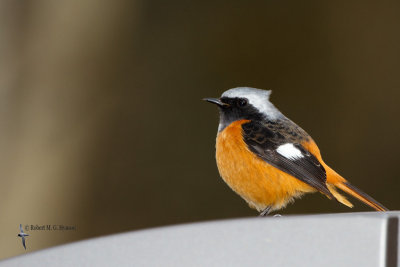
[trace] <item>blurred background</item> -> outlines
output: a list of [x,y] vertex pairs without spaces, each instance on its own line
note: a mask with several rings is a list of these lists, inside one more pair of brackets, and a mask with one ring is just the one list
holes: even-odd
[[[28,231],[27,252],[78,240],[126,231],[182,223],[241,217],[255,217],[257,213],[227,187],[219,176],[214,157],[218,115],[216,107],[200,101],[204,97],[215,97],[231,87],[248,86],[274,90],[271,99],[280,110],[311,134],[321,149],[325,162],[390,209],[398,209],[400,205],[399,191],[400,111],[400,1],[227,1],[100,1],[96,0],[76,1],[19,1],[5,0],[0,2],[0,259],[25,253],[18,237],[19,225],[36,225],[59,224],[76,226],[76,231]],[[351,210],[318,194],[312,194],[288,206],[281,214],[298,214],[367,211],[371,210],[354,199],[355,208]]]

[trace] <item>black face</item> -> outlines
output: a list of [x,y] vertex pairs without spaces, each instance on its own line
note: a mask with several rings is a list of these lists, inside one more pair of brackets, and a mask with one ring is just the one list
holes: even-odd
[[235,121],[245,119],[254,121],[255,120],[262,120],[262,116],[256,108],[249,104],[248,99],[244,98],[228,98],[224,97],[219,100],[226,105],[218,105],[220,112],[220,125],[219,131],[221,131],[230,124]]

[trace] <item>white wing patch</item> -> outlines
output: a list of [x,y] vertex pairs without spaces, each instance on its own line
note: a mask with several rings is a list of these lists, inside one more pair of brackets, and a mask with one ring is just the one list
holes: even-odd
[[301,151],[297,148],[291,143],[287,143],[278,147],[276,151],[283,156],[288,159],[293,160],[300,158],[303,158],[304,156]]

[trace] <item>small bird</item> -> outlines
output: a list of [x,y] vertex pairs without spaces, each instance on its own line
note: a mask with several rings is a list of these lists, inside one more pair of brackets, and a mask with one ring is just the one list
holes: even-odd
[[24,233],[21,223],[20,226],[20,233],[16,236],[21,237],[22,240],[22,244],[26,251],[25,238],[26,236],[30,236],[28,234]]
[[388,209],[368,195],[351,184],[327,165],[323,161],[318,147],[309,134],[281,113],[269,100],[272,91],[246,87],[239,87],[225,91],[220,98],[205,98],[204,100],[217,105],[219,109],[220,119],[216,141],[216,159],[219,172],[224,181],[253,208],[260,212],[260,216],[265,216],[271,212],[283,208],[289,203],[307,193],[319,191],[330,199],[334,199],[349,207],[354,207],[345,197],[336,190],[337,188],[354,197],[378,211],[387,211]]

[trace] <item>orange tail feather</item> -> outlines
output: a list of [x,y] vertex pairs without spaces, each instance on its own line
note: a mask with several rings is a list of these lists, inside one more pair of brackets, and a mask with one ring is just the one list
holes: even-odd
[[359,189],[347,182],[343,182],[341,183],[337,183],[334,185],[346,193],[352,196],[371,207],[376,210],[379,211],[388,211],[388,209],[381,204],[365,193]]

